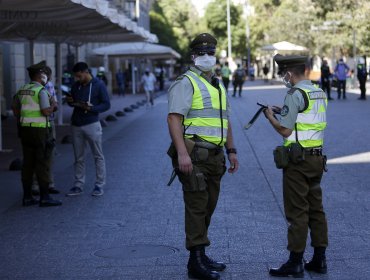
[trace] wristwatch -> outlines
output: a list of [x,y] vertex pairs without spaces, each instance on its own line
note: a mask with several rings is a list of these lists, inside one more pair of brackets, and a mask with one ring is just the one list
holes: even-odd
[[232,153],[237,154],[237,150],[234,148],[227,148],[226,151],[227,155],[228,154]]

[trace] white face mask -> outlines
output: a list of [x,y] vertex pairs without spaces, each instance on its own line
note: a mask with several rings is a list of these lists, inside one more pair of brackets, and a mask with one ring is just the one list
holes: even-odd
[[[288,72],[287,72],[282,79],[283,82],[287,88],[292,88],[292,85],[290,81],[291,77],[291,74]],[[288,75],[289,75],[289,78],[285,77]]]
[[48,78],[46,74],[42,73],[41,75],[41,79],[44,85],[47,84],[48,80]]
[[204,54],[206,55],[196,57],[194,60],[196,66],[201,70],[205,72],[208,72],[212,70],[212,69],[216,64],[216,57],[214,56],[208,56],[208,54]]

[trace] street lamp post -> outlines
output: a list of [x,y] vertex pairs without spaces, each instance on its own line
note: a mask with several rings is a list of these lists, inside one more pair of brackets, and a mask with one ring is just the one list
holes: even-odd
[[230,19],[230,0],[227,0],[227,26],[228,42],[228,53],[227,55],[229,61],[231,58],[231,36]]

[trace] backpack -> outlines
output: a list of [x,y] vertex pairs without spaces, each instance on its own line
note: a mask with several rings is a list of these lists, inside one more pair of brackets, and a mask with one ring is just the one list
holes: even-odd
[[238,68],[235,72],[235,80],[238,81],[242,81],[244,76],[244,70],[239,68],[239,70]]

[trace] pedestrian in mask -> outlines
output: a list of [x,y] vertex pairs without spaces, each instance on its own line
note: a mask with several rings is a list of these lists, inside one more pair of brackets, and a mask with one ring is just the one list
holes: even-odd
[[[284,139],[283,146],[278,146],[274,152],[274,158],[277,167],[283,169],[283,187],[284,209],[288,225],[288,244],[287,248],[290,253],[288,261],[278,268],[271,268],[269,272],[271,276],[282,277],[292,276],[296,278],[304,277],[304,269],[323,274],[327,273],[326,257],[325,252],[328,245],[328,235],[327,222],[322,202],[322,190],[320,185],[323,173],[326,168],[326,158],[323,154],[324,131],[326,127],[327,96],[323,90],[313,85],[311,81],[305,76],[307,57],[294,55],[284,56],[278,54],[273,58],[279,66],[279,75],[283,78],[283,82],[289,90],[286,94],[283,107],[268,107],[264,112],[266,117],[274,128]],[[314,255],[310,261],[303,265],[303,256],[306,245],[308,230],[310,230],[311,244],[314,249]],[[274,112],[280,112],[281,120],[274,119]]]
[[[27,68],[29,76],[31,81],[20,88],[14,97],[12,107],[14,114],[17,118],[23,153],[23,162],[21,175],[23,190],[23,195],[22,206],[29,206],[37,204],[41,207],[60,206],[63,202],[53,199],[49,194],[51,156],[55,146],[51,131],[51,127],[49,117],[56,109],[56,104],[49,94],[45,87],[48,81],[46,61],[42,61]],[[36,200],[32,195],[32,186],[34,173],[36,175],[40,191],[40,199]]]
[[215,56],[217,41],[213,36],[207,33],[201,33],[190,43],[191,57],[194,65],[174,82],[169,90],[169,105],[168,124],[172,142],[168,153],[172,159],[175,174],[177,174],[182,185],[185,208],[185,219],[186,249],[190,251],[190,255],[187,266],[189,277],[196,279],[220,279],[219,271],[223,271],[227,266],[223,263],[214,261],[206,254],[205,250],[210,244],[208,237],[208,229],[210,225],[212,215],[216,207],[220,190],[221,179],[226,171],[224,149],[225,148],[230,165],[229,174],[238,171],[238,162],[233,140],[229,115],[230,110],[225,87],[213,73],[212,71],[216,64]]

